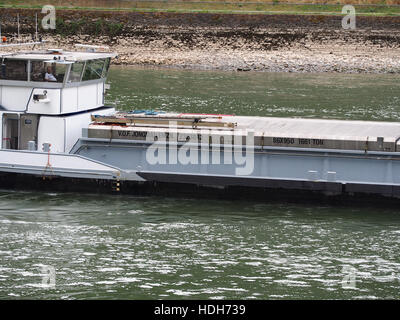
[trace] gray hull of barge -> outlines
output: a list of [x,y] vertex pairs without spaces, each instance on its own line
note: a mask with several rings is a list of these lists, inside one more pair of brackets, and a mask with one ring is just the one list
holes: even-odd
[[[149,144],[138,141],[115,140],[84,138],[79,140],[72,151],[72,153],[121,169],[121,180],[158,183],[174,183],[222,189],[234,187],[283,190],[296,190],[309,191],[330,196],[351,196],[355,194],[371,194],[394,198],[400,198],[400,154],[393,152],[372,152],[307,148],[269,147],[256,147],[254,151],[254,170],[250,175],[239,176],[236,174],[237,164],[160,164],[150,165],[146,160],[146,154]],[[220,157],[223,159],[223,150]]]

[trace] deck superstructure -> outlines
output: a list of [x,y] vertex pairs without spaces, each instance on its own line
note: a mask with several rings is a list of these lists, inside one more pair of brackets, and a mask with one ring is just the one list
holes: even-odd
[[12,53],[0,53],[1,62],[0,71],[0,117],[2,117],[2,129],[0,133],[3,149],[26,150],[41,147],[44,143],[51,144],[54,151],[63,152],[68,152],[79,137],[81,129],[90,119],[91,111],[104,108],[105,81],[110,63],[111,58],[115,57],[115,53],[103,52],[81,52],[66,51],[59,49],[46,49],[48,50],[19,51]]
[[[110,61],[116,54],[109,52],[95,52],[65,51],[61,49],[51,49],[23,50],[12,52],[2,52],[0,47],[0,122],[0,172],[9,172],[48,175],[71,176],[73,172],[77,176],[114,178],[116,169],[68,154],[81,135],[82,128],[86,127],[93,113],[101,114],[111,112],[115,109],[104,106],[105,83]],[[47,170],[50,163],[52,170]],[[38,165],[44,161],[46,165]]]

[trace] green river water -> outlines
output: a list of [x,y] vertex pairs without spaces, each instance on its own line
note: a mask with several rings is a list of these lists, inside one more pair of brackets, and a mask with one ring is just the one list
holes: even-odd
[[[328,299],[398,299],[400,295],[400,209],[382,205],[374,207],[346,207],[306,204],[255,202],[80,194],[42,193],[0,190],[0,299]],[[397,121],[400,117],[399,75],[283,74],[211,72],[143,69],[114,67],[110,72],[107,102],[124,109],[154,109],[168,111],[273,116]],[[47,281],[49,272],[53,282]]]

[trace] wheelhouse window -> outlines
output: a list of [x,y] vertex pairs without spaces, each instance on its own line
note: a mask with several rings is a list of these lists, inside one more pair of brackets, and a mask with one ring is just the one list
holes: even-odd
[[105,58],[105,65],[103,71],[102,77],[105,78],[107,77],[108,72],[110,65],[111,58],[107,58],[106,60]]
[[71,68],[68,81],[69,82],[79,82],[81,79],[82,72],[84,67],[84,62],[76,62],[71,65]]
[[68,64],[56,63],[47,62],[43,61],[31,61],[31,81],[48,82],[62,83],[67,70]]
[[27,81],[28,80],[28,76],[27,69],[28,61],[24,60],[4,59],[1,64],[0,69],[0,79],[5,80]]
[[98,59],[94,60],[88,60],[86,63],[85,70],[83,76],[82,81],[93,80],[102,78],[103,74],[104,67],[105,65],[106,59]]

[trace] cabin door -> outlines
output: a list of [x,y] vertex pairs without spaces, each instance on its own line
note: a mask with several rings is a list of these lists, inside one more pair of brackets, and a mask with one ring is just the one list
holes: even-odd
[[5,113],[4,115],[3,113],[2,125],[3,129],[2,136],[2,148],[5,149],[12,149],[17,150],[19,145],[19,138],[18,140],[19,132],[19,115],[17,114],[9,114]]
[[20,118],[20,127],[19,150],[36,150],[37,148],[38,122],[39,117],[37,115],[23,114]]

